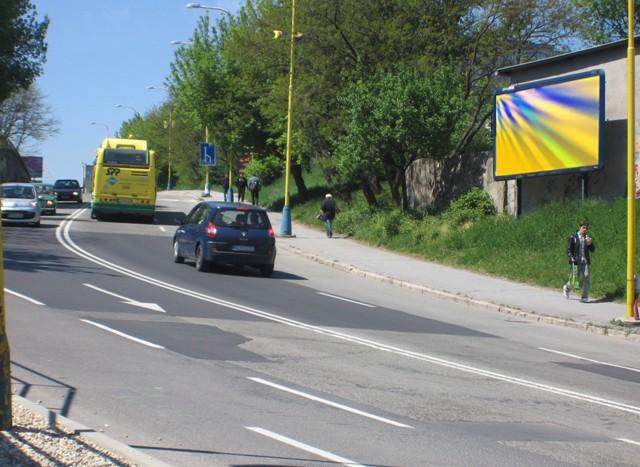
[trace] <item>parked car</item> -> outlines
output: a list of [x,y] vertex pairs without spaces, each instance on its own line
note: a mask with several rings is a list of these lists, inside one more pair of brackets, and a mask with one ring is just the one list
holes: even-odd
[[2,199],[1,214],[3,222],[18,223],[27,223],[36,226],[40,225],[41,208],[35,186],[30,183],[5,183],[1,185],[1,195]]
[[41,214],[51,214],[55,215],[57,208],[57,199],[54,193],[53,184],[35,183],[34,184],[37,192],[41,207]]
[[56,196],[58,201],[70,201],[80,203],[82,203],[82,189],[78,181],[73,179],[60,179],[55,181],[54,186],[54,193]]
[[257,267],[263,276],[268,277],[273,273],[276,254],[275,236],[266,211],[256,206],[249,207],[245,204],[205,201],[196,205],[176,231],[173,240],[173,261],[180,264],[186,259],[195,260],[195,266],[198,271],[208,271],[213,264],[247,265]]

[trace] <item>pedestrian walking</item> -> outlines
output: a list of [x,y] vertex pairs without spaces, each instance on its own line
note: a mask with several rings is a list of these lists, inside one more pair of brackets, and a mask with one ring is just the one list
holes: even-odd
[[328,238],[332,238],[333,234],[332,224],[335,218],[336,214],[340,212],[339,208],[338,208],[334,199],[330,193],[325,195],[325,198],[321,204],[320,208],[322,213],[321,218],[324,222],[325,226],[326,234]]
[[227,194],[229,190],[230,187],[229,178],[226,174],[225,176],[222,184],[223,190],[223,197],[226,202],[227,199]]
[[595,250],[595,244],[592,238],[588,233],[588,222],[581,222],[577,231],[568,238],[567,254],[569,261],[570,271],[569,280],[563,287],[563,295],[569,300],[571,291],[579,285],[579,280],[582,279],[582,293],[581,300],[584,304],[589,302],[590,279],[590,253]]
[[245,195],[245,191],[247,186],[247,180],[243,173],[242,174],[241,172],[236,181],[237,190],[238,194],[238,201],[240,202],[244,202]]
[[248,188],[251,192],[252,204],[253,205],[259,206],[259,194],[261,187],[259,176],[253,175],[248,180],[247,184]]

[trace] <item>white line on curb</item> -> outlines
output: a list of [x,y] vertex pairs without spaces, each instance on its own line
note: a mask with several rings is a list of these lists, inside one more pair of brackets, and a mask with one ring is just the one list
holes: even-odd
[[6,288],[3,290],[8,293],[23,299],[32,303],[36,305],[44,306],[45,304],[41,302],[24,295]]
[[259,427],[251,427],[247,426],[246,429],[250,430],[262,435],[283,443],[297,448],[334,462],[354,467],[366,467],[361,464],[356,463],[350,460],[334,454],[292,439],[282,435],[267,430]]
[[56,232],[57,239],[67,249],[77,255],[104,267],[149,284],[207,302],[303,330],[331,337],[377,350],[387,352],[444,367],[533,389],[592,404],[606,407],[640,416],[640,406],[635,406],[599,397],[504,374],[468,365],[426,354],[415,352],[368,339],[309,324],[243,305],[221,299],[161,281],[107,261],[88,252],[74,243],[69,234],[70,227],[75,217],[79,216],[86,209],[79,209],[68,220],[60,224]]
[[79,319],[81,321],[99,328],[117,335],[133,341],[153,348],[160,349],[165,349],[165,347],[143,340],[127,334],[116,330],[101,324],[89,320],[83,319]]
[[624,438],[615,438],[619,441],[634,445],[639,446],[640,446],[640,442],[639,442]]
[[374,305],[368,304],[350,299],[345,298],[338,296],[322,292],[317,292],[317,294],[344,301],[360,305],[366,307],[372,308],[376,308],[376,306]]
[[166,232],[166,229],[162,226],[158,226],[161,231]]
[[356,414],[395,426],[405,428],[412,428],[414,427],[385,418],[378,416],[334,402],[296,390],[259,378],[253,377],[248,377],[249,380],[265,385],[296,395],[331,406],[335,408]]
[[636,372],[640,372],[640,369],[615,364],[596,360],[569,353],[559,351],[551,349],[539,347],[538,349],[547,352],[565,356],[602,365],[604,365],[618,368]]

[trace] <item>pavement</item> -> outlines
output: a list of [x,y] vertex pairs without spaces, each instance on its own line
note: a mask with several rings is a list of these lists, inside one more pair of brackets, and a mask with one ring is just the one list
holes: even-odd
[[[596,299],[586,304],[581,302],[577,294],[567,300],[560,289],[564,278],[559,276],[557,289],[538,287],[442,265],[368,245],[336,233],[331,239],[327,238],[321,223],[315,227],[296,222],[294,209],[291,236],[277,235],[277,248],[342,271],[405,288],[415,293],[429,294],[462,303],[553,325],[558,325],[625,339],[640,343],[640,327],[612,325],[611,320],[625,320],[626,310],[625,304]],[[92,441],[113,451],[137,465],[163,465],[159,461],[101,434],[93,437]],[[276,234],[280,231],[282,214],[278,212],[268,212]],[[58,421],[68,425],[77,432],[92,432],[58,415]],[[201,198],[201,192],[193,190],[180,193],[195,203]],[[212,191],[209,200],[223,200],[222,193]],[[49,417],[56,416],[47,411]]]

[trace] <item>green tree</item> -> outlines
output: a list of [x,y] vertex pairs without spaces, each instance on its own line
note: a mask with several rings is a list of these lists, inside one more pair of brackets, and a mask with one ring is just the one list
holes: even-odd
[[0,4],[0,103],[18,89],[26,89],[42,72],[47,50],[45,38],[49,23],[47,16],[41,22],[37,18],[35,6],[28,0],[3,0]]
[[[580,22],[577,29],[581,35],[582,39],[591,44],[598,44],[628,38],[628,2],[617,0],[574,0],[575,9],[580,13]],[[640,0],[634,0],[635,34],[640,33]]]

